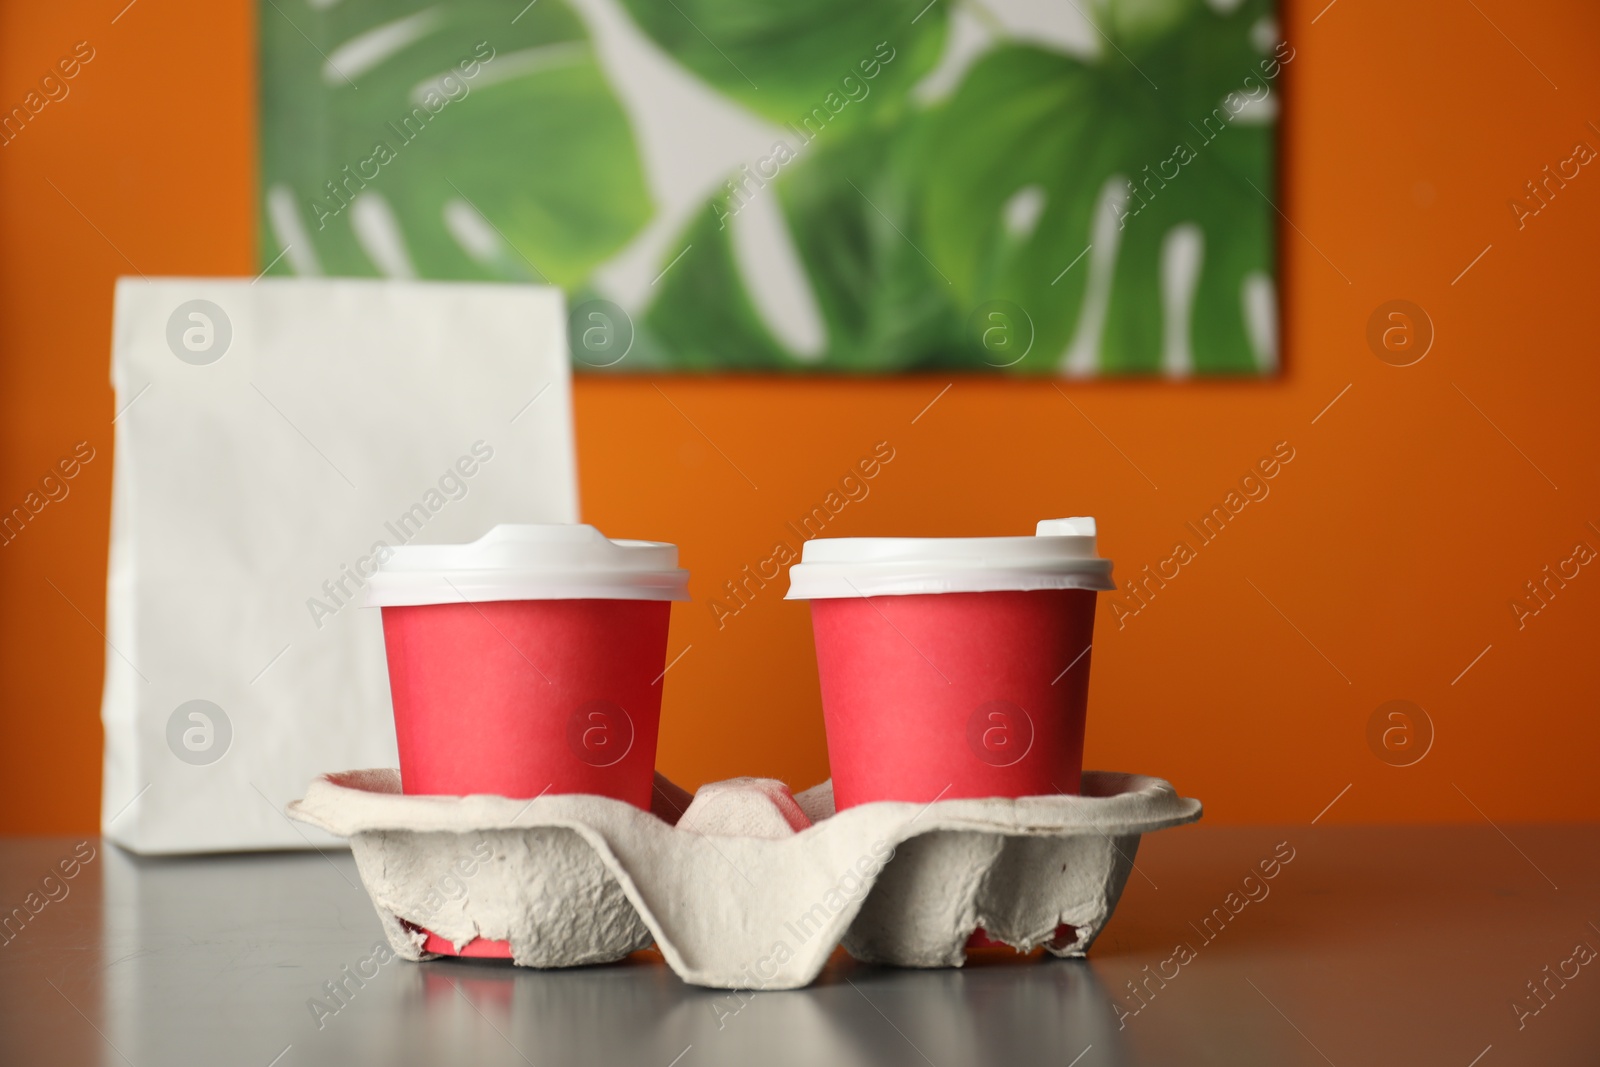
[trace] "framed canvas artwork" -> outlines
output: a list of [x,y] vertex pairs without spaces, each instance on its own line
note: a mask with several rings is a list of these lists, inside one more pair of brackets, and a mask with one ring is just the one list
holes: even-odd
[[578,370],[890,373],[930,370],[1065,376],[1268,375],[1277,371],[1275,131],[1282,81],[1295,51],[1279,34],[1270,0],[287,0],[261,0],[260,265],[270,273],[545,282],[566,290]]

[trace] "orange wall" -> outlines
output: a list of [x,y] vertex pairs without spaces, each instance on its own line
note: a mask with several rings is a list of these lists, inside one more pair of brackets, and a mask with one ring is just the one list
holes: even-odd
[[[1283,256],[1285,377],[1270,382],[1075,385],[962,378],[913,425],[949,377],[856,382],[761,379],[583,380],[575,393],[584,514],[608,533],[678,541],[700,599],[677,610],[671,650],[694,646],[670,672],[659,765],[684,785],[746,772],[808,785],[827,773],[807,612],[773,585],[719,632],[704,599],[769,545],[876,441],[889,440],[897,457],[835,524],[838,534],[1023,534],[1038,517],[1091,512],[1124,577],[1167,557],[1175,539],[1280,440],[1296,452],[1271,489],[1120,630],[1102,598],[1093,669],[1088,764],[1158,774],[1206,801],[1213,821],[1308,821],[1351,783],[1325,821],[1500,821],[1599,818],[1596,623],[1600,616],[1600,568],[1587,567],[1520,631],[1509,600],[1581,540],[1600,549],[1594,321],[1600,166],[1586,167],[1519,231],[1507,201],[1581,139],[1600,148],[1599,7],[1581,0],[1372,3],[1287,1],[1282,25],[1298,52],[1287,84]],[[0,4],[0,101],[7,109],[76,42],[89,39],[97,56],[0,158],[0,502],[7,510],[79,439],[102,454],[0,557],[0,832],[82,832],[97,825],[101,730],[98,723],[113,401],[107,378],[112,278],[120,274],[254,274],[252,20],[250,5],[141,0],[112,22],[126,1],[41,4]],[[1432,352],[1408,369],[1380,363],[1364,340],[1369,314],[1395,297],[1421,303],[1438,329]],[[1414,767],[1386,766],[1367,746],[1368,716],[1394,697],[1420,703],[1436,727],[1435,747]],[[656,384],[758,485],[754,490],[651,385]]]

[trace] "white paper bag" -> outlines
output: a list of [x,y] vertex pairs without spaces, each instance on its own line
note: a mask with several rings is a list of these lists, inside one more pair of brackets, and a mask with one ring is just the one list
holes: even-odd
[[324,846],[336,841],[288,821],[282,810],[318,773],[397,765],[379,612],[359,606],[363,577],[397,544],[469,540],[500,522],[571,522],[577,519],[566,330],[561,293],[544,287],[353,280],[123,279],[116,290],[112,377],[117,399],[108,603],[103,830],[115,842],[144,853]]

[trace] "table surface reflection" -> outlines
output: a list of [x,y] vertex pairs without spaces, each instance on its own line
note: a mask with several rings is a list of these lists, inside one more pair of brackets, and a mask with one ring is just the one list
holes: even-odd
[[[1239,828],[1196,825],[1147,837],[1119,910],[1086,962],[987,954],[959,970],[907,971],[860,965],[838,951],[813,988],[739,995],[684,986],[652,952],[610,966],[539,972],[482,961],[388,962],[338,1004],[324,989],[371,956],[381,930],[347,852],[162,859],[136,858],[96,839],[16,838],[0,841],[0,984],[0,1063],[286,1067],[316,1064],[625,1064],[664,1067],[722,1064],[1051,1064],[1060,1067],[1159,1064],[1453,1065],[1600,1064],[1600,965],[1580,962],[1600,948],[1600,826]],[[1266,860],[1293,853],[1270,880],[1248,877]],[[66,880],[59,864],[94,851]]]

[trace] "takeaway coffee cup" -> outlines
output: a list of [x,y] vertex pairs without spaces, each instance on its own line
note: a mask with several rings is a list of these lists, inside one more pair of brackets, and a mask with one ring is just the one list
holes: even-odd
[[407,794],[445,795],[494,794],[523,799],[547,793],[585,793],[611,797],[649,810],[671,600],[687,600],[687,572],[678,567],[677,547],[666,543],[608,539],[590,525],[499,525],[471,544],[399,546],[370,579],[367,604],[381,608],[403,790]]
[[1093,518],[1042,520],[1034,537],[814,539],[805,543],[801,562],[791,568],[788,598],[810,600],[836,809],[882,800],[929,802],[940,799],[1075,793],[1079,790],[1095,591],[1113,589],[1110,561],[1097,557]]

